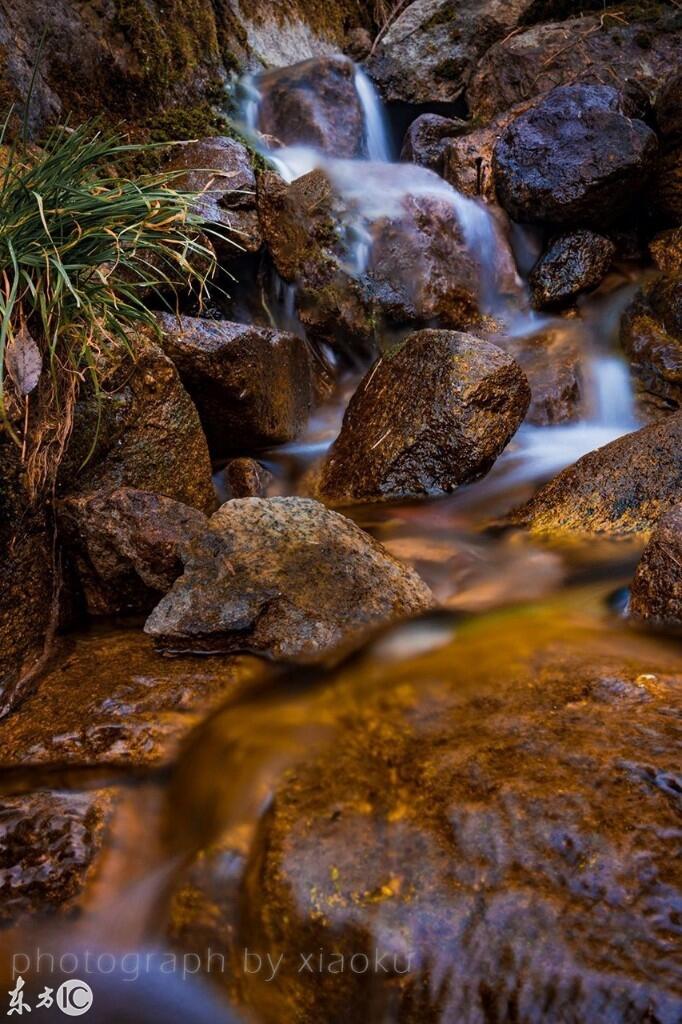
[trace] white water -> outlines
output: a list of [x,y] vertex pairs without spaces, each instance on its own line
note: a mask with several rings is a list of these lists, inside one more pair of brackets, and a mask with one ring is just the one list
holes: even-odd
[[354,82],[356,91],[363,111],[365,126],[365,144],[367,156],[370,161],[385,162],[391,162],[391,146],[386,121],[381,103],[370,79],[361,68],[357,67]]

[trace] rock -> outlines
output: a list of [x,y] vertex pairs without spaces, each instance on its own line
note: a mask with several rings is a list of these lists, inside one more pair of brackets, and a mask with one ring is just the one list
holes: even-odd
[[375,625],[420,612],[432,603],[432,594],[415,573],[403,566],[349,520],[310,500],[297,498],[245,499],[229,501],[210,519],[209,535],[185,557],[185,572],[148,619],[144,629],[163,649],[175,651],[192,650],[204,653],[250,650],[285,659],[312,658]]
[[259,129],[264,135],[276,138],[283,145],[308,145],[338,158],[352,158],[361,156],[365,147],[365,131],[363,111],[355,85],[355,66],[349,58],[338,55],[306,61],[267,73],[258,79],[258,88],[262,98],[259,110]]
[[649,250],[652,258],[658,269],[668,274],[682,274],[682,227],[665,230],[657,235],[649,245]]
[[569,323],[551,327],[525,338],[516,338],[505,344],[505,349],[515,360],[524,372],[530,386],[531,400],[525,421],[540,427],[575,421],[583,414],[584,388],[581,369],[580,346]]
[[[642,189],[653,166],[657,147],[656,136],[644,123],[625,114],[622,94],[611,86],[577,85],[558,87],[535,106],[515,119],[505,130],[495,146],[493,162],[496,191],[501,203],[514,219],[523,222],[575,226],[579,224],[607,223],[631,207],[634,196]],[[556,152],[561,152],[562,160],[556,160]]]
[[212,454],[221,455],[230,451],[258,449],[294,439],[306,423],[313,403],[313,357],[308,343],[292,334],[251,325],[162,314],[159,318],[164,350],[176,366],[184,385],[195,402]]
[[419,115],[410,125],[404,139],[400,159],[405,162],[418,164],[442,175],[444,154],[451,139],[461,134],[467,127],[467,122],[460,119],[444,117],[436,114],[427,114]]
[[238,458],[230,461],[225,470],[225,475],[229,493],[227,498],[265,497],[268,485],[273,476],[258,462],[249,458]]
[[217,228],[217,233],[212,233],[210,239],[222,264],[229,263],[238,256],[240,249],[250,253],[259,251],[262,242],[256,205],[256,179],[249,153],[243,143],[228,137],[210,137],[173,148],[173,158],[168,168],[171,172],[186,169],[187,173],[173,180],[172,187],[191,192],[202,193],[196,207],[196,212]]
[[479,59],[492,44],[514,30],[531,3],[527,0],[509,0],[505,4],[487,0],[463,0],[455,5],[448,0],[413,0],[391,25],[367,63],[368,71],[386,100],[420,104],[440,102],[451,103],[462,94]]
[[682,505],[678,505],[660,519],[638,565],[631,588],[629,611],[634,617],[655,622],[682,626]]
[[490,469],[522,422],[530,400],[530,389],[521,368],[497,346],[472,336],[451,331],[425,330],[411,335],[399,349],[381,358],[364,378],[348,405],[340,435],[328,453],[315,485],[323,499],[336,503],[404,497],[451,491],[461,484],[480,478]]
[[38,689],[13,714],[0,723],[0,769],[7,771],[34,767],[62,773],[66,769],[120,768],[128,772],[138,769],[170,765],[180,745],[201,720],[241,689],[262,680],[265,669],[261,663],[249,658],[230,658],[201,663],[164,658],[154,652],[148,639],[138,631],[106,629],[82,633],[42,678]]
[[89,614],[95,616],[149,612],[182,572],[180,550],[207,528],[207,518],[202,512],[162,496],[128,488],[71,497],[60,502],[58,512],[62,540],[69,548],[75,564]]
[[583,229],[563,234],[553,240],[532,270],[529,278],[535,307],[540,309],[568,303],[581,292],[599,286],[610,267],[617,248],[610,239],[589,230]]
[[650,198],[654,211],[665,224],[679,225],[682,221],[682,145],[678,145],[661,156],[650,186]]
[[630,535],[646,536],[665,513],[682,499],[682,460],[679,453],[682,440],[682,413],[675,413],[662,421],[626,435],[583,457],[544,486],[532,500],[508,518],[510,523],[528,527],[532,534],[570,538],[600,534],[615,537]]
[[373,44],[373,40],[372,36],[368,30],[364,28],[358,28],[350,31],[348,34],[345,45],[345,51],[352,60],[358,62],[362,62],[369,54]]
[[48,790],[16,796],[0,796],[0,926],[7,926],[27,917],[74,910],[86,886],[96,874],[116,799],[114,791],[105,789],[88,792],[67,792]]
[[57,481],[61,495],[131,487],[168,497],[208,513],[216,508],[208,449],[196,409],[181,382],[173,363],[157,346],[141,335],[134,339],[134,355],[120,349],[107,355],[101,368],[101,394],[98,400],[89,388],[85,388],[75,408],[73,429]]
[[[230,710],[214,718],[178,768],[186,790],[176,786],[168,798],[168,818],[211,815],[215,834],[196,859],[185,901],[174,922],[186,949],[223,950],[234,965],[232,988],[240,1004],[260,1018],[276,998],[299,1024],[368,1019],[368,1007],[389,1006],[395,1023],[512,1021],[516,1005],[533,1024],[596,1021],[595,1012],[614,1024],[638,1020],[673,1021],[680,1005],[675,957],[661,956],[662,930],[675,929],[675,909],[682,894],[682,872],[677,852],[680,772],[675,717],[681,709],[682,664],[676,648],[585,616],[582,605],[563,603],[464,622],[429,621],[433,648],[424,653],[425,623],[399,627],[334,673],[323,677],[305,706],[285,704],[269,724],[306,720],[305,735],[285,734],[293,752],[246,848],[241,872],[230,822],[230,780],[217,767],[234,751],[237,722]],[[248,972],[244,952],[282,955],[276,979]],[[236,908],[230,898],[235,860],[241,883]],[[315,952],[306,971],[300,956]]]
[[676,70],[667,78],[657,94],[654,109],[657,129],[660,136],[669,144],[682,141],[682,71]]
[[648,391],[678,406],[682,405],[682,276],[661,276],[639,293],[624,313],[621,323],[621,343],[630,361],[631,366]]
[[649,22],[627,21],[602,15],[586,16],[557,23],[541,24],[509,36],[491,47],[481,59],[468,87],[466,96],[471,115],[485,122],[520,102],[541,96],[558,86],[581,82],[623,87],[632,82],[639,84],[651,95],[670,68],[676,66],[682,41],[682,26],[675,11]]

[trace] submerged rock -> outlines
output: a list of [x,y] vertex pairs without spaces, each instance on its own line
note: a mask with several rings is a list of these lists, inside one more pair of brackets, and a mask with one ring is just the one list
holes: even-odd
[[536,308],[544,308],[569,302],[581,292],[598,286],[610,268],[616,249],[611,239],[584,229],[564,234],[553,240],[531,272],[529,280]]
[[557,88],[535,106],[515,119],[504,131],[494,150],[494,175],[497,194],[502,204],[514,219],[524,222],[563,225],[606,223],[630,208],[635,194],[643,188],[652,169],[657,149],[656,136],[644,122],[627,116],[622,93],[610,86],[576,84]]
[[682,499],[682,413],[675,413],[662,421],[626,435],[583,457],[544,486],[532,500],[509,518],[511,523],[528,527],[533,534],[562,537],[578,537],[599,534],[611,536],[647,535],[663,515]]
[[210,520],[208,535],[184,554],[185,572],[150,616],[144,628],[161,648],[173,651],[193,650],[202,653],[247,650],[287,659],[312,658],[375,625],[417,613],[434,603],[429,589],[414,572],[398,562],[351,521],[313,501],[297,498],[248,499],[228,501]]
[[625,312],[621,322],[621,342],[633,369],[646,389],[676,406],[682,405],[682,276],[661,276],[639,293]]
[[307,342],[289,333],[245,324],[160,314],[163,348],[175,365],[185,386],[195,402],[212,454],[221,455],[230,451],[256,449],[293,440],[307,421],[313,402],[313,354]]
[[505,349],[517,362],[526,376],[531,389],[531,400],[526,417],[526,422],[539,426],[548,426],[577,420],[583,414],[584,386],[581,368],[580,347],[570,324],[566,325],[554,326],[528,337],[514,339],[505,345]]
[[262,133],[285,145],[307,145],[339,158],[352,158],[362,156],[365,144],[365,131],[363,111],[355,85],[355,66],[349,58],[338,55],[317,58],[266,73],[258,79],[258,89],[262,97],[259,109],[259,128]]
[[413,496],[452,490],[486,474],[523,421],[531,397],[525,375],[515,361],[495,345],[469,335],[448,331],[426,330],[411,335],[399,349],[382,357],[366,375],[348,405],[339,437],[330,450],[315,482],[318,493],[326,500],[336,503]]
[[632,583],[629,610],[634,617],[661,623],[682,626],[682,505],[677,505],[659,521],[639,563]]
[[128,488],[75,496],[60,502],[58,512],[62,540],[68,547],[74,562],[89,614],[94,616],[149,612],[182,572],[181,550],[206,529],[208,520],[202,512],[162,496]]
[[410,124],[404,139],[401,154],[402,161],[423,166],[439,174],[443,173],[444,157],[449,141],[467,129],[467,122],[460,120],[427,113],[419,116]]
[[563,22],[537,25],[512,35],[490,47],[480,61],[467,90],[467,100],[472,117],[486,121],[517,104],[543,95],[558,86],[581,82],[631,88],[630,83],[639,84],[650,96],[657,88],[659,83],[677,63],[682,42],[682,25],[674,11],[665,12],[661,4],[661,17],[647,22],[631,21],[600,14],[571,19]]

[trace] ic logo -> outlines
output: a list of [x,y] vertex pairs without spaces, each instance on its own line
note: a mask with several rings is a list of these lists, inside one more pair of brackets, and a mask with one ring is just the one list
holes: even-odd
[[78,979],[71,979],[62,983],[57,991],[56,1000],[58,1006],[63,1014],[74,1017],[85,1014],[93,1004],[93,992],[88,984]]

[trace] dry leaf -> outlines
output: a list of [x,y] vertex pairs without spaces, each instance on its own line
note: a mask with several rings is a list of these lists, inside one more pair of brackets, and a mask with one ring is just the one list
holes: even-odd
[[30,394],[37,386],[42,370],[42,356],[38,345],[25,326],[18,331],[6,352],[5,359],[5,367],[18,392],[24,396]]

